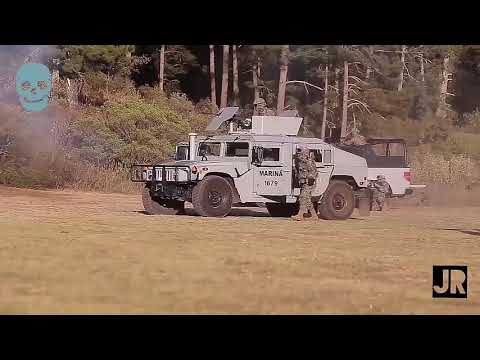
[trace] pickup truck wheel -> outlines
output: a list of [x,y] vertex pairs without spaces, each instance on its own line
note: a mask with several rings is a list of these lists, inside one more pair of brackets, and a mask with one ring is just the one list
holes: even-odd
[[299,211],[299,207],[298,203],[292,204],[290,204],[266,203],[266,207],[271,217],[290,217],[296,215]]
[[185,212],[184,207],[184,203],[179,201],[169,201],[162,204],[155,200],[151,198],[150,191],[148,187],[144,187],[142,195],[142,200],[144,208],[146,213],[150,215],[171,215],[182,214]]
[[319,205],[319,214],[321,218],[328,220],[344,220],[349,218],[353,213],[355,206],[355,200],[353,190],[350,185],[342,181],[333,180],[329,185]]
[[192,203],[195,210],[200,216],[211,217],[225,217],[231,210],[233,200],[233,196],[231,186],[227,180],[219,176],[211,175],[206,177],[195,186],[192,191]]

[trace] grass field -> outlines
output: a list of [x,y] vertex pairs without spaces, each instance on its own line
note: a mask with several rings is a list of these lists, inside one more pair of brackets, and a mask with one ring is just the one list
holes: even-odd
[[[0,187],[0,314],[113,314],[382,314],[441,314],[480,313],[480,207],[439,208],[427,207],[393,207],[386,212],[376,212],[365,218],[355,217],[346,221],[315,221],[303,222],[267,217],[263,210],[239,209],[227,218],[215,219],[192,216],[148,216],[144,214],[139,196],[27,190]],[[432,299],[432,268],[433,264],[464,264],[469,266],[469,299]]]

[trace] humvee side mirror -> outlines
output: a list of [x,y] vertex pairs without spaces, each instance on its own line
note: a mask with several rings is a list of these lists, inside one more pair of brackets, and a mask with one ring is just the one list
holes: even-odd
[[255,165],[260,165],[263,161],[263,147],[259,146],[254,146],[252,150],[252,163]]

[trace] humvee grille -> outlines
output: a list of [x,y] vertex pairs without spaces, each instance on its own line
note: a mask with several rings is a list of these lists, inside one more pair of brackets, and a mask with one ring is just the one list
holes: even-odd
[[167,168],[166,169],[165,173],[166,175],[166,181],[176,181],[175,173],[175,169]]
[[[190,176],[190,167],[168,166],[155,166],[155,181],[178,182],[185,182],[190,181],[191,177]],[[165,176],[165,179],[162,177]]]

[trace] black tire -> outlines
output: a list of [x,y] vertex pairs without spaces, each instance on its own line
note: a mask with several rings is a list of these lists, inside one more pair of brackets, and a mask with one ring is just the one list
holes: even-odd
[[319,205],[319,214],[321,218],[328,220],[344,220],[349,218],[352,214],[355,208],[355,200],[352,187],[344,181],[333,180],[329,185]]
[[232,189],[227,179],[214,175],[210,175],[205,178],[194,187],[192,191],[192,203],[194,208],[198,215],[206,217],[224,217],[230,213],[232,207],[233,197]]
[[298,203],[293,203],[295,204],[290,203],[286,204],[272,203],[266,203],[266,207],[271,217],[290,217],[298,214],[299,210],[299,206]]
[[142,200],[144,208],[146,213],[150,215],[171,215],[184,214],[185,212],[184,207],[184,203],[179,201],[166,201],[161,203],[151,198],[149,188],[146,186],[143,190],[142,196]]

